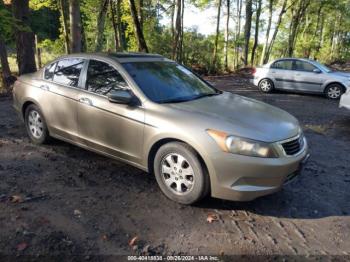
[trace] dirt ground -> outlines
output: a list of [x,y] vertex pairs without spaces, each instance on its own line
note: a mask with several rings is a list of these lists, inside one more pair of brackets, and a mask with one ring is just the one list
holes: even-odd
[[[304,128],[310,147],[311,157],[299,179],[286,186],[281,192],[246,203],[240,203],[208,198],[195,206],[182,206],[167,199],[160,191],[153,176],[132,167],[60,141],[54,141],[49,145],[37,146],[29,142],[24,127],[15,114],[10,98],[0,98],[0,254],[6,259],[54,256],[60,261],[64,257],[73,260],[109,260],[117,261],[115,257],[99,257],[101,256],[127,254],[196,255],[200,254],[225,255],[335,255],[350,259],[350,153],[350,111],[339,109],[337,101],[330,101],[320,96],[279,93],[267,95],[260,93],[243,78],[227,76],[209,78],[218,88],[257,99],[282,108],[297,117]],[[219,219],[208,224],[208,214],[214,215]],[[130,242],[136,235],[138,240]]]

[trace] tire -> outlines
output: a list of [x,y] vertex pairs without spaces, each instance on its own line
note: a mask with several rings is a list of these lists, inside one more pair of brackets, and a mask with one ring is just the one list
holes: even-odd
[[28,135],[32,142],[36,144],[43,144],[49,141],[49,134],[45,120],[41,111],[38,106],[34,105],[36,104],[31,104],[26,108],[25,113],[25,124]]
[[328,85],[325,89],[325,94],[328,99],[336,100],[339,99],[344,92],[344,87],[339,84],[335,83]]
[[264,93],[269,93],[273,92],[274,86],[273,82],[269,79],[262,79],[259,83],[258,88],[259,86],[260,91]]
[[170,142],[160,147],[155,156],[154,163],[154,173],[159,186],[163,193],[170,199],[179,203],[189,205],[199,201],[209,193],[210,185],[209,177],[202,165],[195,151],[191,147],[184,143],[174,142]]

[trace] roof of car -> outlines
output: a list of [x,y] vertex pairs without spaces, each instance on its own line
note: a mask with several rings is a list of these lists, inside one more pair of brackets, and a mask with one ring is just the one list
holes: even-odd
[[273,62],[277,61],[286,60],[293,60],[308,61],[313,61],[315,60],[305,58],[301,58],[289,57],[283,57],[285,58],[280,58],[273,61]]
[[133,52],[98,52],[96,53],[75,53],[62,56],[56,59],[54,60],[56,60],[73,57],[79,57],[89,59],[100,58],[104,58],[102,57],[113,59],[120,63],[124,62],[135,61],[139,61],[160,60],[169,60],[164,57],[158,54],[145,53]]

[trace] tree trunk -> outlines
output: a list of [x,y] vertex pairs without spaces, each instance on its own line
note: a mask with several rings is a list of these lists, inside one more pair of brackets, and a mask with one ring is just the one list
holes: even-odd
[[70,48],[69,44],[70,44],[69,40],[68,25],[67,11],[66,4],[65,0],[58,0],[59,9],[62,21],[63,35],[64,35],[65,47],[66,53],[69,54],[70,52]]
[[171,27],[172,39],[174,42],[175,33],[174,22],[175,8],[176,4],[176,0],[173,0],[173,6],[171,8]]
[[229,28],[230,10],[230,0],[226,0],[227,15],[226,20],[225,31],[225,35],[224,52],[224,65],[225,71],[228,71],[228,50],[229,32]]
[[[36,71],[35,54],[35,40],[34,33],[28,30],[24,31],[19,29],[16,33],[16,39],[17,59],[19,71],[20,76],[22,74],[31,73]],[[29,26],[29,0],[13,0],[12,3],[13,14],[15,18],[19,20],[24,26]]]
[[144,52],[148,53],[148,48],[144,37],[143,32],[140,25],[140,21],[139,21],[135,4],[134,0],[129,0],[131,16],[132,16],[135,30],[135,34],[138,44],[138,48],[140,52]]
[[261,58],[260,64],[264,64],[267,63],[266,58],[266,53],[269,41],[270,32],[271,28],[273,12],[273,0],[269,0],[269,13],[267,29],[265,37],[265,42],[264,44],[262,53]]
[[179,60],[182,64],[183,61],[183,47],[184,31],[184,12],[185,4],[185,0],[182,0],[181,5],[181,28],[180,41],[180,45]]
[[143,24],[144,20],[143,9],[143,4],[144,6],[143,0],[139,0],[138,11],[138,16],[140,24],[140,27],[143,32]]
[[82,48],[82,37],[81,26],[80,5],[80,0],[71,0],[69,1],[70,19],[70,31],[71,35],[70,42],[71,51],[72,53],[81,52]]
[[172,56],[174,60],[179,61],[180,59],[181,53],[180,55],[181,49],[181,44],[182,20],[182,0],[177,0],[176,3],[176,14],[174,32],[173,51],[173,52]]
[[5,89],[8,90],[8,89],[11,84],[11,73],[8,61],[7,54],[6,46],[4,41],[1,35],[0,36],[0,54],[1,70],[2,76],[1,74],[2,80],[2,82]]
[[271,40],[267,48],[266,55],[264,59],[264,64],[268,62],[273,46],[278,32],[279,30],[280,25],[282,21],[283,15],[284,15],[286,11],[287,3],[288,0],[284,0],[281,10],[279,14],[275,29]]
[[218,0],[217,13],[216,33],[215,38],[214,47],[212,57],[212,61],[211,70],[209,71],[213,72],[216,69],[217,65],[217,56],[218,40],[220,32],[220,22],[221,8],[222,0]]
[[240,55],[239,57],[240,51],[240,44],[239,44],[241,29],[241,18],[242,4],[242,0],[237,0],[237,18],[238,20],[236,30],[236,38],[235,55],[235,68],[237,69],[239,65]]
[[114,34],[115,48],[115,49],[117,52],[121,50],[120,39],[118,27],[119,26],[116,21],[116,15],[120,16],[119,15],[121,14],[116,14],[116,10],[115,5],[113,0],[109,0],[110,3],[111,19],[113,27]]
[[100,0],[100,5],[99,12],[97,18],[97,26],[96,24],[97,32],[96,43],[95,47],[95,51],[98,52],[102,50],[103,42],[103,37],[105,25],[105,21],[108,5],[109,0]]
[[299,4],[296,10],[292,12],[293,15],[291,20],[290,29],[290,33],[288,39],[288,45],[287,52],[288,56],[292,57],[294,52],[296,38],[297,38],[298,31],[299,25],[304,16],[306,12],[306,10],[309,4],[309,0],[299,0]]
[[254,65],[254,61],[256,49],[258,45],[259,30],[260,14],[261,14],[262,0],[257,0],[257,7],[256,16],[255,27],[254,44],[252,49],[251,60],[251,65]]
[[248,63],[249,43],[251,31],[252,10],[252,0],[246,0],[246,18],[244,30],[245,43],[244,48],[244,65],[247,66],[248,64]]

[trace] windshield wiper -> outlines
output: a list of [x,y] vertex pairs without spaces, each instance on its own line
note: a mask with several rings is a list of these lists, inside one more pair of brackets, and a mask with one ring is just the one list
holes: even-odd
[[221,92],[217,92],[215,93],[208,93],[202,94],[195,96],[188,97],[184,98],[176,98],[164,100],[158,101],[158,103],[178,103],[183,102],[190,101],[198,99],[205,97],[214,96],[220,94],[221,94]]
[[215,92],[217,93],[209,93],[201,94],[197,96],[193,97],[192,101],[193,100],[198,99],[205,97],[208,97],[218,95],[222,93],[218,92]]

